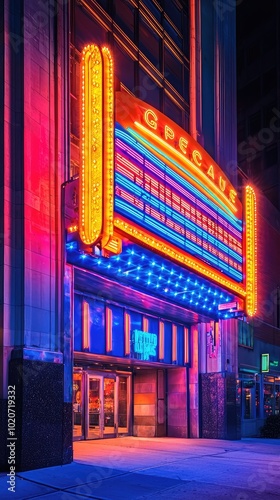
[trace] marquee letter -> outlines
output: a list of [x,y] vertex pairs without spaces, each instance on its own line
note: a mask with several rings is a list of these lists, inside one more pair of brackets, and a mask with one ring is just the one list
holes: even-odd
[[192,157],[194,162],[197,166],[201,166],[201,161],[199,162],[198,160],[202,160],[202,157],[200,153],[198,152],[200,151],[194,150],[192,154]]
[[229,192],[229,197],[232,202],[235,203],[237,194],[232,188]]
[[179,147],[184,155],[185,153],[186,155],[187,151],[188,142],[185,138],[181,137],[180,136],[179,143]]
[[207,173],[214,181],[215,176],[214,175],[214,169],[212,165],[211,164],[208,170]]
[[157,115],[151,110],[149,109],[145,111],[144,118],[147,124],[147,125],[156,130],[157,128],[157,119],[158,121]]
[[226,183],[225,179],[223,179],[220,175],[219,180],[219,186],[222,192],[224,192],[226,187]]
[[170,139],[174,139],[174,131],[167,125],[165,125],[165,140]]

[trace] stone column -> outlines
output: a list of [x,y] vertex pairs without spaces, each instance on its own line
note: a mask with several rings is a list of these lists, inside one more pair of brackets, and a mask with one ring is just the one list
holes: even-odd
[[[25,470],[70,462],[72,458],[71,430],[65,441],[66,429],[71,429],[71,389],[65,390],[64,371],[69,367],[69,353],[64,359],[64,350],[70,349],[64,343],[63,300],[63,252],[61,222],[61,186],[67,177],[69,140],[67,106],[68,93],[67,89],[69,53],[68,26],[68,2],[61,0],[54,2],[50,0],[2,0],[0,9],[5,31],[1,33],[5,48],[0,60],[5,76],[0,98],[4,107],[3,124],[1,119],[1,151],[4,161],[4,172],[0,184],[3,203],[0,217],[3,244],[0,266],[2,292],[0,296],[0,318],[3,335],[1,339],[0,368],[3,375],[1,389],[5,417],[8,384],[15,385],[16,397],[16,435],[18,439],[16,450],[16,471]],[[6,469],[6,457],[0,466]],[[4,419],[3,429],[8,427]]]

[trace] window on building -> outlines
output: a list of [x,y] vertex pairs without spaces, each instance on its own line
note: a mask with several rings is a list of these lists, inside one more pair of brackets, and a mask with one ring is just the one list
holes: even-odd
[[129,90],[133,92],[135,87],[135,66],[133,60],[127,52],[115,41],[114,44],[114,58],[115,72],[116,76]]
[[146,6],[156,19],[160,22],[161,20],[161,12],[157,6],[156,6],[152,0],[143,0],[144,5]]
[[249,65],[257,61],[258,60],[260,60],[260,44],[258,43],[256,43],[247,48],[247,65]]
[[261,414],[260,407],[260,383],[258,382],[256,383],[255,394],[255,402],[256,414],[256,418],[260,418]]
[[251,418],[252,404],[252,390],[249,388],[245,388],[244,393],[244,417],[245,419],[249,419]]
[[261,128],[261,114],[259,110],[257,113],[255,113],[249,117],[248,121],[248,125],[249,135],[255,136],[260,130]]
[[111,0],[98,0],[98,4],[103,7],[104,10],[108,11],[108,8],[111,2],[109,1]]
[[177,105],[175,103],[169,96],[165,91],[164,96],[164,113],[170,118],[174,121],[180,126],[182,127],[184,126],[183,121],[183,116],[182,109]]
[[280,415],[280,383],[275,385],[275,415]]
[[251,348],[253,348],[253,326],[246,322],[242,320],[238,320],[238,339],[239,345]]
[[129,0],[114,0],[114,11],[113,15],[114,19],[123,31],[133,40],[135,39],[135,24],[134,26],[135,18],[135,8]]
[[160,63],[161,59],[160,55],[161,49],[161,39],[160,37],[151,26],[149,26],[144,17],[140,15],[139,22],[139,48],[148,59],[161,71]]
[[165,18],[163,21],[163,26],[165,30],[175,43],[182,51],[183,49],[183,40],[182,35],[177,32],[172,26],[169,21]]
[[[273,144],[275,145],[269,147],[265,149],[264,168],[268,168],[278,164],[278,148],[277,144]],[[275,181],[276,183],[276,178]]]
[[94,43],[102,46],[107,43],[108,39],[108,33],[103,26],[96,21],[87,11],[82,9],[82,8],[78,6],[76,7],[75,30],[75,47],[81,52],[84,46],[90,43]]
[[180,32],[182,29],[182,6],[180,2],[176,0],[165,0],[164,4],[164,8],[166,13],[172,22]]
[[264,386],[264,413],[265,417],[267,417],[273,414],[273,407],[274,395],[273,384],[271,383],[265,383]]
[[80,73],[80,64],[77,57],[79,57],[74,48],[71,50],[70,71],[70,132],[73,137],[79,138],[80,134],[79,128],[80,126]]
[[260,78],[256,78],[256,79],[247,84],[247,85],[240,89],[239,94],[239,100],[240,106],[246,106],[247,108],[252,105],[259,101],[261,94],[261,87]]
[[183,87],[184,83],[183,78],[183,65],[181,61],[177,58],[174,52],[169,49],[165,43],[164,50],[164,76],[179,93],[183,95]]
[[160,110],[161,106],[161,89],[154,79],[152,79],[143,69],[139,67],[139,85],[135,87],[135,95],[140,99],[152,105],[156,108]]
[[262,93],[263,95],[271,92],[271,90],[274,90],[276,93],[275,83],[277,80],[277,71],[276,67],[272,68],[270,70],[263,74],[263,78]]

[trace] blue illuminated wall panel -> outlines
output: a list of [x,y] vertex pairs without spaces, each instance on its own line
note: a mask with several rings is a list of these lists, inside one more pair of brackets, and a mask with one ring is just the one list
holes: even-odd
[[[105,313],[106,307],[112,311],[112,352],[109,353],[110,356],[125,357],[125,334],[124,313],[126,312],[130,318],[131,355],[126,356],[135,360],[151,362],[159,362],[159,321],[164,322],[164,356],[163,363],[172,364],[172,325],[176,324],[177,332],[177,364],[183,365],[184,339],[183,335],[184,329],[183,325],[171,322],[158,317],[146,315],[136,310],[131,310],[120,305],[104,302],[75,292],[74,297],[74,351],[87,352],[94,354],[106,355]],[[83,334],[82,305],[85,300],[89,306],[89,347],[84,349],[83,342]],[[141,343],[148,343],[153,341],[153,345],[141,349]],[[144,317],[147,327],[144,331]],[[136,336],[138,343],[137,347],[135,343]]]

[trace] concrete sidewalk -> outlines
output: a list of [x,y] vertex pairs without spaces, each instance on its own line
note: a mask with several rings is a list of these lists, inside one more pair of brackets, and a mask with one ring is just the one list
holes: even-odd
[[74,443],[74,462],[69,465],[35,470],[16,474],[15,492],[8,492],[7,474],[0,474],[0,500],[13,499],[22,500],[34,498],[43,498],[47,500],[97,499],[110,500],[161,499],[189,500],[216,499],[253,500],[260,499],[280,499],[280,440],[246,439],[239,441],[228,441],[196,439],[156,438],[143,438],[125,437],[125,438],[91,441],[82,441]]

